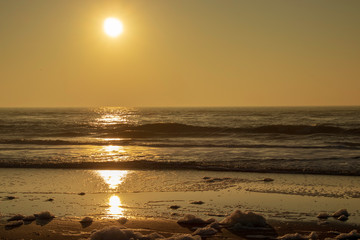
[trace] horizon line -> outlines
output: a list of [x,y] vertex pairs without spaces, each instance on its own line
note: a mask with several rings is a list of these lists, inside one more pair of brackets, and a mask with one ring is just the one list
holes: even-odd
[[221,106],[124,106],[116,105],[118,106],[110,105],[106,105],[102,106],[41,106],[37,107],[33,106],[0,106],[0,109],[45,109],[64,108],[62,109],[69,108],[75,109],[78,108],[317,108],[322,107],[326,108],[339,107],[360,107],[360,105],[294,105],[261,105],[255,106],[247,105],[239,106],[241,105],[235,106],[225,106],[227,105]]

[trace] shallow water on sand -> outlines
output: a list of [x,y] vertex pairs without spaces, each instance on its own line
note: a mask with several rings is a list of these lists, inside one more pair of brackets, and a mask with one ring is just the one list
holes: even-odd
[[[220,219],[225,215],[231,213],[234,209],[251,210],[262,214],[266,217],[284,220],[317,220],[316,215],[323,211],[330,214],[341,208],[347,208],[351,215],[348,222],[360,224],[359,200],[360,196],[360,181],[359,177],[340,176],[274,174],[196,171],[189,170],[179,171],[156,171],[88,170],[41,169],[0,169],[0,199],[2,216],[9,216],[13,214],[31,214],[47,210],[59,217],[73,217],[92,216],[96,218],[141,217],[157,217],[175,219],[186,213],[191,213],[205,218],[214,217]],[[169,209],[172,204],[181,207],[176,210]],[[204,201],[201,205],[191,204],[192,201]],[[6,196],[15,196],[14,200],[7,200]],[[262,181],[266,178],[271,178],[275,181]],[[79,195],[82,191],[86,195]]]

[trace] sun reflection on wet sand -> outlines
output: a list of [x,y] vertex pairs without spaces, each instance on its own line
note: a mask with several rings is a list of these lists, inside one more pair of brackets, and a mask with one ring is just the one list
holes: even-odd
[[116,170],[97,170],[96,172],[102,177],[106,184],[108,184],[109,189],[113,190],[117,188],[124,180],[126,176],[128,173],[128,171]]
[[122,206],[121,201],[119,197],[115,195],[112,195],[109,199],[108,205],[109,203],[109,208],[106,210],[108,215],[114,217],[115,214],[117,218],[118,217],[120,217],[124,215],[124,208],[122,208]]
[[[126,177],[128,173],[128,171],[114,170],[97,170],[96,173],[103,178],[104,182],[108,185],[109,190],[115,190],[118,186],[122,184]],[[118,217],[120,217],[124,215],[124,209],[121,202],[120,198],[116,195],[112,195],[107,201],[108,201],[108,206],[109,206],[106,210],[106,214],[107,214],[109,218]]]

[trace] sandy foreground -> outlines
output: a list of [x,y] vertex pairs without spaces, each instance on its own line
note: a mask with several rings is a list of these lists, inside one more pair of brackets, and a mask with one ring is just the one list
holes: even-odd
[[[200,226],[190,225],[178,225],[177,220],[189,214],[205,220],[212,218],[219,222],[237,210],[254,212],[266,219],[266,227],[254,228],[249,227],[232,229],[220,224],[217,232],[205,238],[214,239],[275,239],[287,234],[298,233],[306,237],[312,232],[316,233],[318,239],[335,238],[341,233],[348,233],[353,230],[360,232],[359,177],[279,174],[207,172],[197,171],[136,171],[114,170],[70,170],[48,169],[0,169],[0,240],[9,239],[75,239],[114,240],[118,238],[92,238],[93,234],[107,227],[115,227],[141,233],[145,236],[155,232],[164,238],[173,237],[177,234],[187,234],[191,237]],[[34,220],[15,227],[8,227],[8,219],[18,214],[28,216],[47,210],[56,217],[46,221]],[[341,221],[331,217],[325,220],[320,220],[316,217],[321,213],[331,216],[340,209],[347,209],[347,219]],[[86,216],[95,220],[90,224],[81,224],[80,220]],[[127,218],[126,223],[119,223],[118,218]]]
[[[126,223],[122,224],[115,220],[96,220],[91,224],[84,225],[80,223],[78,219],[55,219],[45,222],[34,221],[17,227],[11,228],[4,226],[8,222],[4,219],[0,220],[0,233],[1,239],[55,239],[53,240],[62,239],[72,240],[79,239],[86,239],[90,238],[92,233],[103,228],[115,226],[124,229],[130,229],[135,232],[139,232],[145,235],[155,232],[165,237],[170,237],[179,234],[192,234],[196,227],[180,225],[175,221],[171,220],[155,219],[129,219]],[[289,233],[299,233],[303,235],[307,235],[312,232],[316,232],[319,239],[334,238],[341,233],[347,233],[353,230],[360,231],[360,226],[338,222],[329,222],[326,224],[320,224],[316,221],[312,222],[285,222],[273,220],[267,220],[269,228],[255,228],[251,229],[247,228],[237,231],[233,231],[222,227],[217,233],[207,239],[268,239],[277,238]]]

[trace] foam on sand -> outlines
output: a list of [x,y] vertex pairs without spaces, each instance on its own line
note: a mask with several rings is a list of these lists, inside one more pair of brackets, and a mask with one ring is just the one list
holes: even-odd
[[178,224],[193,225],[204,225],[210,223],[209,221],[206,221],[191,214],[185,214],[184,217],[180,218],[177,222]]
[[134,232],[133,230],[127,229],[122,229],[119,227],[107,227],[93,233],[89,238],[89,240],[131,240],[129,239],[138,240],[142,239],[141,240],[145,239],[152,240],[158,239],[175,240],[201,240],[201,236],[193,236],[189,234],[175,234],[174,236],[167,238],[156,232],[151,233],[147,235],[144,235],[138,232]]
[[34,215],[39,219],[44,220],[48,220],[56,217],[48,211],[44,211],[39,213]]
[[344,221],[348,220],[348,218],[350,215],[347,210],[348,209],[340,209],[338,210],[332,214],[328,214],[324,212],[319,213],[317,216],[317,218],[322,219],[326,219],[330,217],[333,217],[337,219],[337,220]]
[[193,235],[185,234],[178,234],[171,237],[165,239],[168,240],[200,240],[202,239],[201,236],[197,235],[191,236]]
[[206,237],[216,234],[218,231],[215,229],[209,226],[207,226],[203,228],[198,228],[197,230],[193,232],[193,235],[200,235],[202,237]]
[[97,231],[92,234],[91,235],[89,239],[92,240],[129,240],[130,238],[123,230],[118,227],[108,227]]
[[284,235],[280,237],[278,237],[278,239],[283,240],[314,240],[318,239],[318,237],[316,233],[314,232],[312,232],[308,235],[302,235],[298,233],[288,234]]
[[215,221],[213,222],[207,226],[213,228],[215,229],[218,230],[222,229],[221,228],[221,227],[219,223],[220,222]]
[[343,215],[347,217],[351,216],[350,215],[347,210],[348,209],[340,209],[338,210],[331,215],[336,218],[337,218]]
[[257,214],[250,211],[247,211],[243,212],[239,210],[235,210],[228,216],[219,223],[229,226],[228,227],[236,228],[247,227],[267,227],[266,219],[262,216]]
[[342,240],[353,239],[360,239],[360,233],[357,232],[357,230],[352,230],[352,231],[348,233],[344,233],[340,234],[339,235],[334,238],[336,239]]

